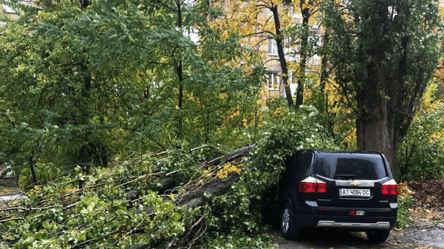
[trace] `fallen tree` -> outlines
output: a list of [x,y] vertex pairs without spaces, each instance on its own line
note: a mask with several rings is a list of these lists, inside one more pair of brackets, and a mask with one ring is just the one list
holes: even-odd
[[[297,149],[329,145],[320,136],[313,122],[316,116],[310,116],[313,111],[300,108],[299,112],[284,116],[281,122],[270,123],[263,135],[254,148],[250,146],[222,154],[215,146],[207,146],[186,150],[171,150],[155,154],[142,155],[116,164],[112,168],[98,169],[91,175],[85,175],[79,167],[76,174],[29,190],[27,197],[16,203],[12,203],[0,209],[0,229],[3,241],[18,248],[192,248],[198,246],[210,248],[217,247],[246,247],[269,248],[273,246],[270,236],[261,234],[260,223],[260,203],[261,195],[270,184],[276,183],[282,170],[282,159]],[[79,189],[79,180],[83,183]]]
[[[180,229],[189,235],[192,231],[203,219],[207,215],[201,211],[210,200],[206,195],[218,196],[224,194],[233,183],[239,181],[239,174],[232,172],[225,178],[214,177],[218,171],[224,170],[222,166],[246,156],[252,147],[246,147],[202,162],[193,162],[198,165],[197,171],[203,167],[212,168],[209,172],[184,184],[185,175],[182,170],[167,171],[163,169],[171,161],[175,161],[169,156],[157,160],[153,158],[163,155],[168,155],[167,151],[156,154],[145,156],[130,165],[126,162],[121,163],[110,169],[99,170],[94,176],[84,176],[80,170],[76,180],[70,179],[44,186],[35,186],[24,200],[18,203],[13,203],[0,209],[3,234],[4,239],[21,246],[28,246],[33,245],[39,237],[22,241],[18,235],[17,231],[7,231],[12,222],[23,223],[24,229],[45,231],[44,234],[47,239],[65,237],[67,242],[64,246],[75,248],[81,248],[95,244],[101,241],[108,241],[115,245],[125,245],[125,237],[129,237],[146,232],[144,227],[151,224],[156,218],[163,217],[155,209],[164,207],[166,212],[172,212],[180,216],[179,220],[190,219],[190,223],[194,222],[188,229],[184,227]],[[156,248],[162,245],[164,241],[163,233],[168,233],[167,229],[160,228],[156,233],[149,235],[139,247],[146,248]],[[101,223],[102,227],[120,218],[123,222],[112,225],[106,233],[97,231],[100,227],[95,224],[94,218],[82,224],[80,217],[93,212],[93,216],[99,216],[104,213],[105,221]],[[82,181],[85,187],[78,189],[66,189],[67,183],[76,187],[78,181]],[[206,146],[192,149],[184,154],[213,147]],[[134,218],[140,223],[126,223]],[[79,224],[71,228],[74,219]],[[144,205],[144,209],[140,210],[140,205]],[[62,184],[65,189],[59,190]],[[184,163],[189,164],[193,159]],[[188,218],[185,214],[192,214]],[[143,170],[148,173],[141,174]],[[112,238],[117,233],[118,237]],[[184,239],[181,244],[186,244]],[[170,222],[167,218],[164,222]],[[92,234],[98,232],[98,236]]]

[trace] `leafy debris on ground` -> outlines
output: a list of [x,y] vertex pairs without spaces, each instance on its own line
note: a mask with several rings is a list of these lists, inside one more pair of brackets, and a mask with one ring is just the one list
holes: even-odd
[[417,182],[408,182],[409,188],[413,191],[412,195],[413,201],[413,209],[430,209],[440,211],[444,211],[444,179],[432,179],[430,180],[424,180]]
[[7,187],[0,189],[0,196],[4,196],[20,194],[22,192],[17,188],[5,188]]

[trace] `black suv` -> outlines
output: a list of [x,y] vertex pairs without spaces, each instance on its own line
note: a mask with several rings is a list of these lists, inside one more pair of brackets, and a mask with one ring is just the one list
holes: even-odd
[[358,231],[365,231],[370,241],[376,243],[382,243],[388,238],[390,231],[396,224],[397,212],[397,185],[393,177],[387,160],[383,154],[377,153],[362,153],[299,151],[294,155],[286,160],[286,170],[281,176],[279,183],[271,189],[264,200],[264,207],[266,218],[280,222],[282,236],[287,239],[296,239],[301,228],[310,227],[337,228]]

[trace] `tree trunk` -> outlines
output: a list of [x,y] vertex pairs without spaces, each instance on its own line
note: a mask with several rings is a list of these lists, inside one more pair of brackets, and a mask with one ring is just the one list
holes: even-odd
[[37,180],[34,168],[34,163],[33,156],[30,156],[29,160],[31,173],[32,173],[33,183],[36,183],[37,181]]
[[287,102],[290,107],[294,105],[293,101],[289,82],[288,81],[288,69],[285,57],[283,46],[282,38],[282,34],[280,30],[280,21],[278,13],[278,7],[277,5],[273,5],[270,9],[272,11],[274,19],[276,34],[275,38],[278,52],[279,60],[281,67],[283,81]]
[[[328,61],[327,56],[324,52],[321,56],[321,69],[320,82],[321,102],[318,106],[318,110],[320,111],[324,110],[326,113],[328,110],[328,95],[325,91],[325,88],[328,81],[328,70],[327,65]],[[324,47],[328,44],[329,36],[329,35],[326,30],[323,37],[323,45]]]
[[302,21],[303,33],[301,37],[300,55],[300,59],[298,73],[297,77],[298,79],[297,84],[298,84],[297,88],[296,99],[296,108],[303,104],[306,75],[306,68],[308,56],[307,49],[309,34],[309,28],[310,8],[304,7],[305,3],[305,0],[300,0],[300,7],[302,15]]
[[[179,111],[178,116],[177,122],[178,120],[178,128],[177,137],[180,138],[182,137],[183,124],[182,115],[181,111],[183,107],[183,67],[182,60],[178,60],[180,61],[177,63],[176,72],[178,77],[179,85],[178,107]],[[182,14],[181,5],[184,3],[180,0],[176,0],[177,14],[177,26],[181,31],[182,25]]]
[[378,63],[384,56],[383,52],[374,50],[370,50],[366,53],[372,53],[373,60],[366,65],[367,74],[375,77],[367,77],[366,80],[357,95],[357,102],[358,108],[361,112],[357,119],[357,141],[358,149],[362,151],[373,151],[382,153],[387,157],[393,174],[397,176],[397,150],[400,139],[399,132],[395,132],[395,121],[398,114],[389,106],[397,103],[396,84],[391,83],[390,71]]
[[[358,98],[358,106],[368,106],[365,101],[373,101],[373,103],[380,103],[370,108],[368,113],[361,114],[357,121],[357,137],[358,149],[361,151],[373,151],[382,153],[387,157],[393,174],[397,175],[397,152],[399,141],[395,135],[393,119],[389,117],[393,114],[388,110],[387,104],[377,98],[374,98],[365,93],[363,98]],[[363,107],[361,110],[367,109],[367,107]]]

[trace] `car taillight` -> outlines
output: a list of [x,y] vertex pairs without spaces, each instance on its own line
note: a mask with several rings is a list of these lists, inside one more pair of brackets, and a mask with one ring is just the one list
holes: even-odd
[[381,187],[382,191],[382,195],[396,195],[398,194],[397,185],[396,181],[392,179],[392,180],[389,181],[384,183]]
[[327,186],[326,182],[323,181],[315,178],[313,177],[308,177],[300,182],[299,188],[299,192],[304,193],[326,193],[327,191]]

